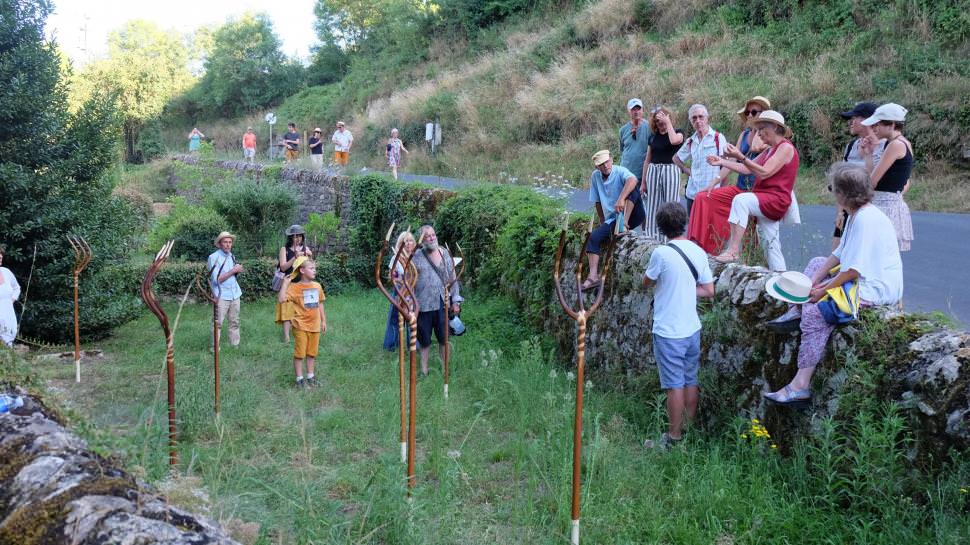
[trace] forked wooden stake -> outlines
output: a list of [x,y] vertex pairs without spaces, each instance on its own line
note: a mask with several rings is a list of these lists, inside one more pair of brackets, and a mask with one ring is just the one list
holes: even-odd
[[575,270],[577,300],[575,309],[567,303],[563,292],[560,278],[562,257],[566,238],[566,230],[562,229],[555,259],[554,282],[558,299],[566,314],[578,324],[577,345],[576,401],[574,423],[573,446],[572,501],[571,510],[571,545],[579,545],[582,436],[582,424],[584,385],[586,328],[587,322],[599,308],[603,300],[605,286],[607,282],[615,244],[615,238],[611,236],[601,275],[601,280],[592,306],[586,309],[583,297],[582,281],[583,265],[586,258],[586,249],[591,233],[587,230]]
[[454,257],[449,247],[446,244],[446,248],[452,261],[452,268],[453,274],[444,287],[444,296],[445,318],[444,337],[445,341],[444,346],[444,399],[447,400],[449,396],[450,354],[449,334],[450,330],[448,318],[451,306],[450,297],[450,291],[452,287],[460,278],[464,271],[465,265],[465,261],[463,253],[456,241],[456,246],[461,258],[461,270],[456,269]]
[[218,319],[218,303],[221,290],[221,286],[217,283],[213,283],[209,280],[211,277],[213,269],[207,269],[206,276],[206,285],[209,287],[203,288],[201,277],[201,273],[197,273],[196,278],[196,289],[200,296],[211,303],[213,307],[213,332],[214,378],[214,412],[216,417],[219,417],[221,408],[220,385],[220,369],[219,365],[220,351],[220,327]]
[[81,273],[88,265],[92,258],[91,248],[83,237],[73,236],[68,236],[67,238],[73,249],[75,256],[75,262],[73,270],[74,294],[74,330],[76,382],[80,384],[80,358],[79,319],[79,277]]
[[169,465],[174,468],[177,464],[177,441],[175,403],[175,372],[173,336],[169,326],[168,318],[152,291],[152,284],[156,275],[170,254],[174,240],[169,240],[157,253],[153,262],[147,271],[141,286],[141,296],[146,305],[159,320],[166,339],[166,356],[168,396]]
[[[389,293],[382,280],[381,270],[384,256],[389,245],[390,236],[394,228],[393,223],[386,236],[375,262],[375,279],[378,289],[399,312],[399,346],[403,346],[403,319],[407,319],[410,327],[409,344],[410,362],[408,401],[407,430],[406,440],[404,431],[405,417],[403,354],[399,348],[399,372],[401,403],[401,429],[402,451],[405,456],[407,468],[407,485],[409,495],[415,483],[415,442],[416,420],[416,329],[419,307],[414,292],[414,286],[417,280],[417,272],[411,264],[413,251],[402,264],[405,274],[403,278],[391,279],[397,293],[396,297]],[[400,252],[396,252],[389,270],[394,272],[400,259]]]

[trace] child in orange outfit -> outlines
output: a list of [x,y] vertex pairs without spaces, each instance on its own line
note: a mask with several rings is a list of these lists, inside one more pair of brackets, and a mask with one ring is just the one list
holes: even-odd
[[[321,333],[326,332],[327,326],[324,305],[325,295],[321,285],[314,280],[316,269],[315,262],[301,255],[293,265],[293,273],[284,279],[278,297],[279,303],[292,302],[295,308],[295,314],[291,321],[295,343],[294,356],[293,360],[297,386],[313,387],[317,384],[314,372],[314,367]],[[305,358],[307,369],[307,376],[303,377],[303,366]],[[291,282],[298,277],[298,282]]]

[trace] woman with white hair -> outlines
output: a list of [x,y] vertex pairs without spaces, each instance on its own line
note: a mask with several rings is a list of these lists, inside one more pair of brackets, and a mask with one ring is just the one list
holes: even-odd
[[397,128],[393,128],[391,131],[391,135],[386,147],[386,157],[388,164],[392,171],[393,179],[398,179],[397,170],[401,163],[401,152],[409,153],[407,149],[404,146],[402,141],[399,137],[399,132]]
[[[902,131],[907,110],[898,104],[888,103],[877,108],[872,116],[862,121],[862,125],[872,127],[873,132],[862,141],[861,150],[875,193],[872,203],[886,214],[894,227],[900,251],[910,251],[913,235],[910,211],[902,196],[908,189],[914,163],[913,148],[911,143],[902,135]],[[874,155],[880,139],[885,139],[882,155],[876,163]]]
[[811,401],[810,382],[817,366],[824,356],[827,342],[835,326],[826,321],[816,303],[830,290],[851,281],[857,283],[860,305],[890,305],[900,301],[903,293],[903,271],[898,247],[889,220],[881,210],[871,204],[873,193],[867,173],[862,167],[842,162],[834,164],[827,175],[837,203],[850,214],[839,245],[828,257],[815,257],[807,265],[803,275],[796,272],[787,272],[768,281],[765,289],[771,296],[791,304],[787,312],[780,317],[766,324],[769,329],[779,332],[801,331],[797,360],[798,371],[790,383],[776,391],[763,393],[764,397],[778,404],[804,406]]
[[[14,303],[19,297],[21,289],[14,275],[8,268],[0,266],[0,341],[11,347],[16,336],[18,329],[17,319],[14,307]],[[2,265],[5,249],[3,245],[0,245],[0,265]]]

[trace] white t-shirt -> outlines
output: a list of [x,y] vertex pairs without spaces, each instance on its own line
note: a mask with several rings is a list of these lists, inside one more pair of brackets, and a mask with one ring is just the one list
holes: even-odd
[[348,151],[353,140],[353,136],[349,130],[345,129],[342,131],[335,131],[332,137],[332,141],[335,145],[335,151],[343,152]]
[[713,282],[713,276],[709,264],[707,254],[696,244],[687,240],[674,240],[667,244],[674,244],[686,254],[698,272],[698,278],[696,282],[685,260],[672,248],[660,246],[653,250],[644,275],[656,282],[654,297],[653,333],[666,338],[678,339],[689,337],[702,328],[696,309],[696,286]]
[[886,215],[875,206],[868,203],[849,217],[840,244],[832,253],[840,260],[842,270],[855,269],[859,274],[859,295],[862,300],[879,305],[893,304],[901,300],[903,293],[903,269],[894,226]]

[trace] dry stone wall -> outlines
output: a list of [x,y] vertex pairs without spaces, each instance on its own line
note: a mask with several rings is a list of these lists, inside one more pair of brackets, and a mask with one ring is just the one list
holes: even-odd
[[132,544],[149,545],[239,545],[212,522],[173,506],[113,463],[90,451],[84,441],[63,427],[54,414],[36,399],[22,392],[25,400],[24,406],[6,414],[0,414],[0,545],[61,545],[88,544],[111,545]]

